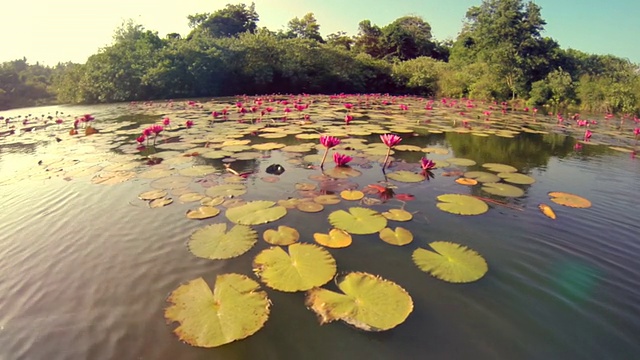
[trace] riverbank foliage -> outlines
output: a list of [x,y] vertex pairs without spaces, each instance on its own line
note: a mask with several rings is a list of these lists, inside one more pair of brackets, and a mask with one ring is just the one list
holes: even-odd
[[11,70],[15,61],[0,66],[0,108],[18,106],[55,95],[61,103],[89,103],[270,93],[407,93],[429,96],[464,97],[510,102],[515,106],[543,107],[552,112],[570,111],[637,113],[640,108],[640,67],[628,60],[611,55],[588,54],[574,49],[562,49],[554,39],[542,35],[545,24],[538,5],[520,0],[484,0],[480,5],[469,8],[460,33],[455,40],[439,41],[433,38],[430,24],[419,16],[404,16],[382,27],[362,19],[357,36],[347,36],[343,31],[323,37],[319,33],[320,26],[312,13],[290,20],[286,30],[273,31],[258,26],[259,17],[253,5],[229,5],[212,13],[197,14],[187,17],[192,31],[185,37],[175,33],[163,37],[130,21],[115,31],[113,43],[88,58],[86,64],[61,64],[54,68],[26,65],[36,76],[23,76],[24,70]]

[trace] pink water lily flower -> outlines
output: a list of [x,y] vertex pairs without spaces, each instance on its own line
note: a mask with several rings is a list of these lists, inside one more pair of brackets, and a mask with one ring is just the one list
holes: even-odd
[[421,168],[424,170],[431,170],[435,168],[435,162],[432,160],[425,158],[427,157],[422,157],[421,160]]
[[353,120],[353,116],[348,114],[346,114],[344,120],[346,125],[350,125],[348,124]]
[[188,120],[185,122],[185,126],[188,128],[191,128],[194,124],[193,120]]
[[389,158],[392,147],[396,146],[402,139],[402,138],[397,135],[393,134],[383,134],[385,135],[380,135],[380,137],[382,141],[388,148],[386,155],[384,160],[382,169],[384,170],[387,164],[388,158]]
[[329,149],[334,147],[340,144],[340,140],[336,137],[324,135],[320,137],[320,143],[325,147],[325,151],[323,157],[321,161],[320,167],[322,168],[327,156],[328,152]]
[[336,152],[333,156],[336,166],[346,166],[353,158],[350,156],[342,154]]
[[586,130],[584,136],[584,140],[587,141],[592,137],[592,132],[590,130]]
[[137,141],[141,146],[144,141],[145,143],[146,137],[144,134],[137,137],[136,141]]
[[166,118],[163,118],[162,122],[164,126],[169,126],[171,121],[170,122],[170,118],[168,117],[164,117]]
[[640,134],[640,128],[635,128],[633,132],[635,137],[638,137]]

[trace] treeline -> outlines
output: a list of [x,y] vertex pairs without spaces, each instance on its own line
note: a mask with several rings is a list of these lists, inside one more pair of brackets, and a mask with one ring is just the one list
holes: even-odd
[[286,29],[275,32],[258,26],[259,17],[253,5],[229,5],[212,13],[195,14],[188,17],[191,32],[184,38],[174,32],[161,39],[157,33],[130,22],[117,29],[113,44],[90,57],[85,64],[61,64],[58,74],[47,78],[59,101],[67,103],[84,103],[269,93],[305,93],[369,92],[410,93],[428,96],[464,97],[501,101],[507,100],[538,107],[547,106],[549,111],[582,110],[593,112],[637,112],[640,108],[640,71],[638,65],[611,55],[594,55],[575,50],[562,49],[555,40],[541,35],[546,24],[536,3],[519,0],[484,0],[481,5],[469,8],[462,30],[455,41],[438,41],[432,37],[430,24],[418,16],[404,16],[382,27],[365,20],[360,22],[358,34],[352,37],[340,32],[321,37],[320,26],[312,13],[290,20]]
[[25,58],[0,64],[0,110],[5,109],[38,105],[42,105],[52,103],[56,100],[56,94],[52,84],[55,74],[61,74],[61,69],[43,66],[39,64],[30,65]]

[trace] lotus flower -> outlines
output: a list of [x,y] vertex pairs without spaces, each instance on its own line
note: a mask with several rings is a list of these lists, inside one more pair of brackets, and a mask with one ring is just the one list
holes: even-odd
[[383,172],[385,168],[392,148],[393,147],[399,143],[402,139],[402,138],[397,135],[393,134],[383,134],[385,135],[380,135],[380,137],[382,141],[388,148],[383,164]]
[[346,166],[353,158],[350,156],[342,154],[336,152],[333,156],[336,166]]
[[435,162],[431,160],[426,158],[427,157],[423,157],[421,158],[421,162],[420,164],[422,169],[425,170],[430,170],[435,168]]
[[141,135],[136,139],[139,144],[140,144],[141,146],[144,141],[145,143],[146,137],[143,133],[143,135]]
[[633,131],[635,137],[637,138],[640,134],[640,128],[635,128]]
[[322,168],[327,155],[329,149],[334,147],[338,145],[340,141],[338,138],[330,136],[324,136],[324,135],[320,137],[320,143],[325,147],[325,151],[323,157],[321,161],[320,167]]
[[593,133],[589,130],[586,130],[584,136],[584,140],[587,141],[591,138],[592,134]]
[[345,108],[349,110],[353,108],[353,104],[350,103],[346,103],[344,104]]
[[169,126],[171,121],[170,122],[170,118],[166,117],[162,120],[163,125],[165,126]]
[[143,136],[148,137],[153,133],[153,131],[151,127],[148,127],[143,130]]
[[185,125],[187,128],[191,128],[194,124],[195,123],[191,120],[187,120],[185,123]]
[[346,114],[344,120],[346,125],[350,125],[348,124],[353,120],[353,116],[348,114]]

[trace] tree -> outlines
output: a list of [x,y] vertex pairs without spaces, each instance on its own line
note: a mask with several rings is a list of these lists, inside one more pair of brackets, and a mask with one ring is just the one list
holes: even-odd
[[306,13],[301,19],[297,17],[291,19],[288,23],[288,33],[293,37],[305,39],[316,40],[314,41],[324,42],[320,34],[319,30],[320,26],[315,18],[313,13]]
[[406,16],[397,19],[382,29],[382,33],[384,37],[384,44],[386,56],[404,61],[422,56],[432,56],[435,49],[435,45],[432,41],[431,26],[420,17],[416,16]]
[[354,39],[350,37],[346,36],[346,32],[342,31],[341,31],[327,35],[327,43],[328,45],[348,50],[352,50],[351,49],[354,43]]
[[212,14],[205,13],[188,16],[189,22],[189,26],[195,29],[187,36],[190,39],[197,35],[203,34],[213,37],[226,37],[235,36],[244,32],[255,32],[259,18],[255,8],[255,4],[253,3],[248,7],[244,4],[228,4],[222,9],[218,10]]
[[383,43],[383,35],[381,29],[376,25],[371,24],[370,20],[362,20],[359,24],[359,29],[358,34],[355,39],[354,47],[356,51],[368,54],[374,58],[379,59],[384,56]]

